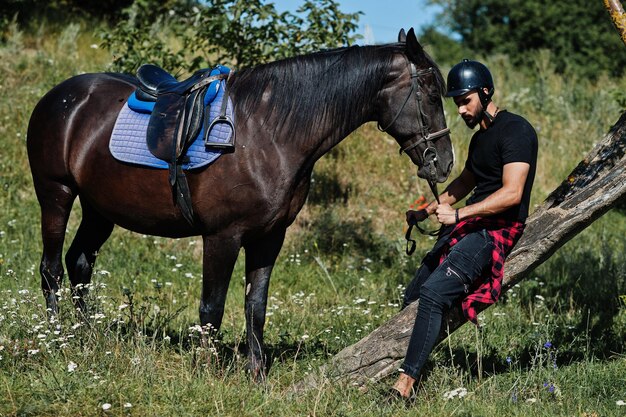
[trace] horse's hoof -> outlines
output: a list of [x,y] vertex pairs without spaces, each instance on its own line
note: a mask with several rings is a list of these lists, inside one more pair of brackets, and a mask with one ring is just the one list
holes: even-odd
[[267,380],[267,376],[265,370],[265,366],[257,361],[253,360],[247,369],[250,373],[252,380],[256,383],[260,384],[264,384]]
[[58,298],[56,294],[52,292],[49,292],[44,294],[46,302],[46,309],[49,320],[50,319],[57,316],[59,312],[58,302]]

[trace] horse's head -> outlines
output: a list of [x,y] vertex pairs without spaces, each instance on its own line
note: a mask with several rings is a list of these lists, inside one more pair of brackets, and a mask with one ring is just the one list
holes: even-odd
[[400,31],[399,42],[406,44],[404,54],[398,54],[393,63],[390,77],[379,94],[378,119],[379,129],[392,135],[401,147],[400,152],[405,152],[418,167],[418,176],[433,182],[444,182],[450,174],[454,161],[454,154],[443,110],[442,97],[445,92],[445,83],[439,70],[432,60],[424,51],[411,28],[405,36],[404,29]]

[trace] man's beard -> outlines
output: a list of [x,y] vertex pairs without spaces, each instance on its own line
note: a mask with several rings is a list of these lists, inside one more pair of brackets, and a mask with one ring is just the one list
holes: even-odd
[[474,129],[475,126],[478,125],[482,117],[483,112],[481,111],[480,113],[470,118],[463,118],[463,119],[466,124],[470,129]]

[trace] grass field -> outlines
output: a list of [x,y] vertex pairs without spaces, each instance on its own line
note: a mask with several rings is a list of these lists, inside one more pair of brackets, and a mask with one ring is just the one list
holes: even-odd
[[[398,158],[396,142],[367,124],[318,162],[309,201],[290,231],[271,280],[266,339],[272,362],[267,384],[255,385],[244,372],[243,255],[238,261],[231,283],[220,339],[210,346],[200,344],[197,310],[201,283],[201,239],[173,240],[136,234],[117,228],[100,252],[90,294],[91,320],[82,323],[74,313],[66,284],[59,317],[51,323],[46,318],[38,270],[41,253],[39,210],[33,190],[25,148],[26,125],[35,102],[56,83],[78,73],[105,70],[112,59],[89,28],[71,24],[58,34],[43,27],[37,33],[26,35],[13,26],[8,40],[0,49],[0,416],[56,415],[183,416],[215,415],[286,416],[377,416],[381,415],[460,416],[626,416],[626,221],[624,205],[609,212],[565,246],[497,304],[480,315],[482,331],[467,324],[437,348],[428,364],[417,401],[408,405],[385,402],[390,379],[359,389],[337,383],[321,386],[318,390],[296,396],[289,389],[338,351],[360,339],[397,312],[404,287],[432,240],[421,238],[414,257],[404,255],[403,218],[410,203],[428,190],[406,157]],[[540,140],[540,157],[532,204],[539,204],[622,114],[618,99],[626,86],[626,80],[602,77],[596,82],[562,77],[551,66],[548,52],[537,54],[534,76],[521,74],[502,56],[485,58],[496,78],[498,104],[527,117],[536,127]],[[463,161],[470,133],[456,115],[452,102],[445,102],[457,157]],[[76,231],[81,211],[76,207],[67,232],[68,242]]]

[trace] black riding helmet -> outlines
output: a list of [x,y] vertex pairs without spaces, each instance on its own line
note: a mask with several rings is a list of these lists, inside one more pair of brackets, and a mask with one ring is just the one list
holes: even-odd
[[[448,74],[447,83],[447,97],[454,97],[466,94],[471,91],[477,91],[484,110],[494,94],[494,90],[493,78],[487,67],[479,62],[465,59],[453,67]],[[484,92],[483,88],[488,88],[488,93]]]

